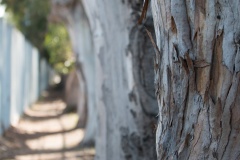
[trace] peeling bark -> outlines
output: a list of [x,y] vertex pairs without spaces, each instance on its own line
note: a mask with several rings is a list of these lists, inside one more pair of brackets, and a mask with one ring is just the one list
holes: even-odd
[[239,159],[240,138],[239,133],[240,126],[238,117],[240,89],[239,80],[239,26],[239,8],[240,2],[236,0],[227,1],[215,0],[176,1],[176,0],[167,1],[151,0],[157,44],[161,53],[156,61],[159,61],[159,66],[155,71],[156,87],[158,99],[159,113],[159,121],[156,136],[156,140],[158,159],[217,159]]

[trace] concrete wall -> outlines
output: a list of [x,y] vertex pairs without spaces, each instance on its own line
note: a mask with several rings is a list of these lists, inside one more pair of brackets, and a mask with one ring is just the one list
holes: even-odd
[[10,25],[2,18],[0,18],[0,134],[11,125],[15,125],[18,121],[25,108],[31,105],[30,104],[36,101],[42,91],[48,87],[51,70],[50,66],[47,64],[46,60],[42,59],[39,54],[37,49],[32,46],[24,37],[20,32],[15,29]]

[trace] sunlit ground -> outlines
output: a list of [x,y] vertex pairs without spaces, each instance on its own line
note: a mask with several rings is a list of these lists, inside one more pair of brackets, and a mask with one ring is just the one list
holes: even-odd
[[95,150],[92,148],[85,148],[79,146],[84,134],[84,130],[76,127],[78,121],[78,117],[76,113],[65,113],[64,110],[66,106],[64,102],[62,101],[61,96],[58,92],[46,92],[42,95],[44,95],[38,103],[34,104],[31,108],[27,110],[17,126],[14,128],[10,128],[5,134],[5,138],[0,140],[0,159],[34,160],[76,160],[74,159],[92,160],[95,153]]

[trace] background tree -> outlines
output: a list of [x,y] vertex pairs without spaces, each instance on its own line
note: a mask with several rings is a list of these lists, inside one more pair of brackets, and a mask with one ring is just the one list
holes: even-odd
[[45,50],[44,49],[43,44],[47,30],[47,23],[48,25],[47,18],[50,10],[50,6],[48,1],[44,1],[26,0],[17,1],[15,0],[2,0],[2,4],[6,5],[6,9],[10,15],[10,19],[17,28],[25,35],[27,39],[41,51]]
[[43,46],[48,53],[49,63],[54,67],[57,72],[65,74],[69,73],[69,72],[73,67],[73,66],[75,59],[73,53],[72,55],[72,50],[69,38],[68,33],[64,25],[59,23],[49,23],[48,26],[47,33],[44,40]]
[[50,1],[43,0],[37,1],[39,0],[23,0],[19,1],[13,0],[2,0],[1,3],[5,5],[8,12],[8,16],[10,20],[25,36],[33,45],[37,47],[40,52],[42,57],[45,57],[58,73],[65,74],[69,72],[73,66],[74,60],[71,49],[71,44],[68,36],[68,32],[66,30],[64,25],[57,23],[53,24],[48,21],[48,17],[50,12]]

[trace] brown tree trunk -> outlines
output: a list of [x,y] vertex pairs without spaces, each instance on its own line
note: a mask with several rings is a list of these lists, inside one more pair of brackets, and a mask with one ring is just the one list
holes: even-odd
[[159,109],[159,121],[156,136],[157,153],[159,160],[168,159],[180,159],[184,160],[189,159],[193,160],[202,159],[240,159],[240,97],[240,87],[239,83],[240,73],[240,54],[239,50],[240,38],[240,18],[239,11],[240,1],[236,0],[198,0],[192,1],[176,0],[166,1],[152,0],[152,10],[154,21],[157,42],[160,52],[156,56],[156,86]]
[[72,110],[76,109],[76,108],[78,104],[78,97],[80,97],[80,86],[77,75],[76,70],[74,70],[70,72],[66,77],[64,88],[64,95],[65,99],[64,99],[66,103],[67,107],[68,108],[70,109],[68,110]]
[[80,73],[81,71],[79,64],[78,66],[79,67],[77,71],[74,69],[67,77],[65,85],[65,101],[67,105],[66,110],[66,111],[77,110],[78,115],[79,117],[79,121],[77,126],[82,128],[85,127],[87,118],[87,114],[86,97],[86,93],[85,80],[82,73]]

